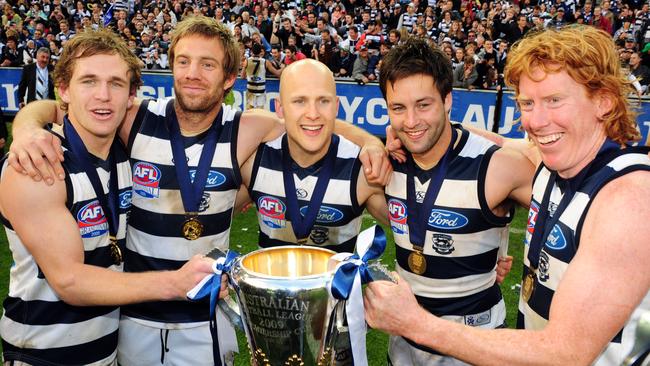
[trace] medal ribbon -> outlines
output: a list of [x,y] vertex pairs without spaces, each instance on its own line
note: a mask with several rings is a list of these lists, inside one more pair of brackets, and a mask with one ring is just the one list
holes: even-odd
[[541,250],[552,230],[558,222],[561,215],[568,206],[576,193],[581,186],[596,161],[606,156],[610,152],[620,150],[620,145],[610,139],[606,139],[599,151],[595,159],[585,167],[574,177],[563,182],[566,183],[566,189],[553,215],[549,220],[550,213],[549,206],[551,193],[557,182],[558,172],[552,171],[549,181],[546,187],[536,222],[535,223],[527,257],[532,270],[531,273],[538,268]]
[[197,213],[201,200],[216,147],[217,140],[220,134],[223,110],[221,109],[212,124],[204,140],[203,147],[193,181],[190,177],[188,164],[180,128],[174,107],[174,103],[171,102],[167,104],[166,113],[170,117],[166,119],[170,134],[170,140],[175,167],[183,205],[186,213]]
[[213,343],[213,358],[216,366],[221,366],[225,362],[219,348],[219,341],[216,311],[218,296],[221,289],[221,275],[224,273],[228,274],[232,266],[239,255],[236,251],[229,250],[225,257],[218,258],[214,263],[212,267],[214,273],[207,275],[192,289],[187,294],[187,298],[191,300],[198,300],[210,295],[210,318],[209,325]]
[[96,167],[92,164],[89,158],[90,154],[81,138],[66,115],[64,119],[63,131],[66,139],[69,143],[69,150],[73,159],[77,162],[86,174],[107,220],[109,228],[109,235],[111,239],[115,239],[115,244],[118,245],[116,240],[119,227],[119,191],[117,173],[117,165],[115,159],[115,151],[118,147],[119,142],[115,139],[112,143],[108,159],[110,172],[108,186],[108,193],[105,194],[101,180],[98,175]]
[[356,239],[356,254],[344,253],[338,253],[333,258],[339,260],[331,285],[330,292],[333,297],[339,300],[347,300],[345,305],[351,344],[354,365],[367,366],[366,339],[366,325],[361,286],[373,280],[368,268],[368,261],[379,258],[386,248],[386,237],[382,227],[375,225],[360,233]]
[[423,249],[426,230],[426,226],[428,222],[426,212],[431,210],[439,192],[447,171],[449,159],[455,142],[457,137],[457,133],[455,128],[451,125],[451,139],[446,151],[435,167],[431,169],[429,184],[422,204],[417,204],[415,186],[416,164],[411,154],[408,154],[407,169],[407,206],[409,210],[414,209],[417,215],[408,213],[407,220],[410,241],[414,247],[419,247]]
[[285,134],[282,140],[283,179],[287,206],[287,215],[291,222],[293,231],[298,241],[305,240],[308,236],[315,222],[321,206],[335,163],[339,140],[338,136],[332,135],[329,148],[323,159],[323,164],[320,170],[315,187],[304,218],[301,214],[297,198],[292,166],[292,161],[289,150],[287,134]]

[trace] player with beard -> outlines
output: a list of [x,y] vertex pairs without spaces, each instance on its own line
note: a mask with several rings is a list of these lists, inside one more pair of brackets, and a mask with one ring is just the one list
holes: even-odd
[[[199,16],[178,23],[170,48],[170,58],[173,69],[175,98],[144,101],[136,108],[129,110],[118,135],[126,144],[131,159],[134,182],[133,205],[127,230],[127,245],[125,253],[125,270],[135,272],[178,268],[194,254],[205,253],[216,247],[224,250],[228,248],[230,224],[237,191],[241,183],[240,167],[262,142],[276,138],[283,129],[282,122],[270,113],[259,110],[241,113],[222,103],[224,94],[233,87],[239,64],[239,52],[236,43],[227,28],[212,19]],[[231,362],[236,343],[234,332],[218,312],[219,335],[213,342],[208,324],[208,301],[192,303],[180,301],[173,303],[148,302],[122,308],[118,361],[124,365],[137,365],[158,363],[180,365],[207,365],[216,362]],[[43,138],[37,138],[40,142],[32,145],[33,127],[47,120],[58,120],[57,110],[46,104],[38,104],[27,113],[17,116],[15,135],[17,139],[25,138],[9,156],[13,163],[20,161],[29,175],[38,176],[37,166],[49,182],[59,172],[60,166],[49,167],[39,155],[46,155],[48,161],[58,161],[56,150],[51,151],[51,143]],[[366,140],[373,171],[380,172],[384,154],[379,140],[346,123],[336,123],[346,134],[360,144]],[[385,179],[387,173],[370,173],[379,179]]]
[[131,193],[131,170],[127,155],[115,136],[140,82],[140,67],[137,59],[119,36],[108,30],[82,32],[67,43],[54,75],[63,107],[68,111],[63,126],[53,126],[51,133],[64,144],[66,178],[50,186],[36,182],[8,167],[3,159],[0,184],[0,210],[14,262],[11,268],[9,293],[3,304],[4,309],[0,327],[5,365],[116,365],[120,305],[144,301],[180,299],[208,273],[212,272],[212,261],[196,256],[176,271],[132,273],[122,273],[122,263]]

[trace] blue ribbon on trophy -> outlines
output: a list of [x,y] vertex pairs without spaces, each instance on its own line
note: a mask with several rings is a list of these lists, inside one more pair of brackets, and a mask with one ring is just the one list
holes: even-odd
[[361,285],[374,280],[368,268],[368,261],[379,258],[386,248],[386,237],[383,229],[376,225],[361,232],[357,237],[355,254],[345,253],[340,253],[332,257],[340,261],[335,272],[330,291],[333,297],[339,300],[347,300],[345,307],[347,318],[354,365],[359,366],[367,366],[366,339],[366,326],[362,295]]
[[220,355],[218,336],[218,330],[215,313],[218,299],[218,295],[221,290],[221,275],[230,271],[231,267],[239,255],[236,251],[229,250],[225,256],[218,257],[213,264],[212,269],[214,273],[207,275],[192,289],[187,294],[188,299],[193,300],[198,300],[210,295],[210,330],[213,342],[213,354],[215,365],[221,366],[224,355]]

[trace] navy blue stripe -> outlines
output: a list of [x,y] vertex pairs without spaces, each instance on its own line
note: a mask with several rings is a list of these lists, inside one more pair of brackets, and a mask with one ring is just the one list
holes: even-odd
[[[155,213],[133,206],[129,219],[129,225],[136,229],[152,235],[164,237],[180,237],[182,233],[181,230],[184,222],[187,218],[183,215],[165,214]],[[229,229],[231,222],[232,212],[232,208],[218,214],[206,215],[199,215],[198,218],[204,226],[204,230],[202,236],[209,236],[221,233]]]
[[360,159],[355,159],[351,172],[350,177],[350,194],[352,209],[354,213],[358,216],[362,214],[365,207],[365,202],[361,208],[358,201],[357,192],[358,180],[362,165]]
[[[424,255],[426,262],[426,272],[421,276],[437,279],[453,279],[485,273],[493,271],[497,260],[498,248],[495,248],[487,252],[473,256],[459,257],[444,257]],[[396,259],[400,266],[408,271],[408,255],[413,252],[396,245]]]
[[437,316],[450,315],[462,316],[484,312],[490,309],[502,300],[502,296],[500,288],[496,283],[489,288],[480,292],[465,297],[445,298],[430,298],[419,296],[415,296],[421,306],[431,313]]
[[[175,270],[180,268],[188,261],[184,260],[169,260],[142,255],[125,247],[123,252],[124,258],[124,271],[127,272],[161,271],[166,270]],[[188,241],[188,247],[192,243]]]
[[514,204],[510,203],[509,216],[502,217],[495,215],[488,205],[485,193],[485,183],[487,175],[487,170],[490,162],[495,152],[500,148],[496,146],[491,146],[481,159],[481,163],[477,177],[478,198],[482,213],[486,220],[494,225],[501,226],[511,222],[514,217],[515,209]]
[[209,301],[209,296],[196,302],[184,301],[162,301],[139,303],[121,307],[121,314],[130,317],[152,321],[170,323],[189,323],[207,321],[209,320],[209,312],[210,306]]
[[99,339],[79,345],[66,347],[46,349],[19,348],[2,339],[3,352],[4,361],[20,361],[35,366],[81,365],[93,363],[109,357],[117,349],[118,331],[116,331]]
[[517,317],[517,321],[516,328],[519,329],[525,329],[525,318],[524,314],[520,311],[518,311]]
[[[142,124],[139,130],[140,137],[149,138],[154,137],[160,139],[170,141],[169,132],[166,123],[161,123],[166,116],[158,115],[149,111],[148,118]],[[219,121],[222,125],[222,129],[217,141],[217,143],[229,143],[233,141],[232,128],[232,121]],[[168,102],[173,104],[173,101]]]
[[72,306],[62,301],[54,302],[38,300],[24,301],[18,298],[8,296],[3,302],[3,306],[7,317],[19,323],[30,325],[74,324],[85,321],[108,314],[117,309],[117,306]]
[[[110,246],[101,246],[103,247],[98,247],[93,250],[84,252],[84,263],[87,264],[105,268],[109,268],[110,266],[114,265],[111,254]],[[125,239],[118,240],[118,245],[122,248],[124,248],[126,241]]]
[[150,100],[142,100],[141,104],[135,117],[132,126],[131,131],[129,131],[128,142],[127,140],[126,150],[130,157],[134,141],[143,123],[148,111],[148,107]]
[[[339,253],[346,252],[353,253],[355,248],[356,242],[356,236],[340,244],[321,246],[317,246],[319,247],[329,249]],[[294,245],[297,243],[290,243],[288,242],[270,238],[264,232],[260,231],[259,240],[259,246],[263,248],[282,246],[290,245]]]

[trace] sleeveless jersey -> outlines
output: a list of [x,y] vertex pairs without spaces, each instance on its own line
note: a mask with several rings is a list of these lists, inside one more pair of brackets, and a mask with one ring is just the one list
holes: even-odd
[[253,56],[248,58],[246,67],[247,85],[247,93],[262,94],[265,92],[266,73],[266,68],[265,61],[267,60],[261,57],[257,57]]
[[[198,218],[204,226],[202,237],[190,242],[182,236],[182,223],[187,219],[181,197],[171,148],[170,137],[166,120],[173,110],[174,99],[161,99],[156,101],[145,101],[141,106],[129,139],[129,147],[134,181],[133,204],[127,231],[127,245],[125,253],[125,272],[136,272],[158,270],[176,270],[194,255],[207,253],[215,247],[225,251],[229,244],[229,233],[236,193],[241,183],[241,177],[236,157],[236,148],[239,114],[229,106],[222,105],[223,113],[221,130],[200,205]],[[162,327],[179,328],[179,323],[191,323],[208,321],[208,298],[203,301],[162,301],[141,303],[122,307],[122,314],[143,322],[153,322]],[[184,138],[185,149],[190,175],[194,176],[203,147],[204,134],[191,138]],[[169,326],[161,323],[177,323]]]
[[[118,338],[119,308],[115,306],[76,306],[65,303],[49,284],[43,273],[6,218],[1,217],[14,261],[10,271],[9,293],[3,304],[4,313],[0,322],[4,361],[22,361],[35,366],[46,365],[107,365],[115,359]],[[84,263],[121,272],[121,265],[115,265],[110,254],[108,223],[87,174],[69,153],[67,140],[62,139],[65,160],[63,164],[66,171],[65,181],[67,198],[66,205],[77,223],[84,248]],[[119,199],[119,230],[116,234],[120,247],[124,248],[127,214],[131,204],[131,182],[130,165],[124,151],[119,151],[115,157],[117,164]],[[96,157],[90,156],[91,162],[96,168],[105,190],[108,186],[110,172]],[[3,170],[8,165],[4,161]]]
[[[393,163],[394,172],[386,190],[390,224],[396,244],[397,272],[410,284],[419,303],[430,312],[437,316],[464,316],[465,323],[476,326],[491,324],[502,324],[505,319],[490,319],[490,310],[496,306],[503,306],[501,292],[496,282],[496,263],[499,255],[507,253],[508,227],[512,217],[512,212],[506,217],[498,217],[488,207],[485,196],[485,181],[487,168],[492,155],[499,148],[487,140],[468,132],[459,125],[451,125],[458,130],[460,138],[448,159],[448,168],[437,197],[431,209],[425,216],[417,219],[427,222],[423,252],[426,263],[426,271],[420,276],[409,269],[408,258],[414,249],[409,237],[408,215],[416,214],[413,208],[407,207],[407,164]],[[416,168],[415,189],[417,202],[421,202],[430,183],[429,173]]]
[[[544,328],[548,321],[550,306],[555,292],[578,249],[582,226],[590,206],[600,189],[609,182],[630,172],[641,170],[650,171],[650,160],[647,148],[628,147],[620,150],[600,161],[594,172],[590,172],[566,208],[563,212],[551,212],[551,215],[560,215],[559,220],[552,230],[541,249],[533,293],[527,303],[520,295],[517,327],[536,330]],[[640,315],[645,311],[650,310],[650,292],[648,292],[623,328],[614,338],[593,365],[619,365],[631,349],[634,342],[634,331]],[[536,175],[533,185],[533,195],[528,217],[528,227],[525,239],[524,262],[524,277],[528,274],[530,263],[527,257],[536,220],[541,209],[540,205],[552,172],[542,165]],[[556,182],[551,193],[549,205],[554,211],[563,196]]]
[[[336,161],[317,217],[306,244],[316,246],[325,247],[338,252],[353,252],[360,227],[363,208],[359,206],[356,193],[358,176],[360,171],[360,162],[357,158],[361,148],[344,138],[334,135],[331,143],[338,143]],[[297,242],[296,238],[286,212],[287,208],[286,194],[283,183],[283,157],[282,142],[284,135],[272,141],[260,145],[255,158],[249,192],[257,207],[257,213],[260,230],[259,243],[261,247],[279,246]],[[302,168],[293,162],[292,167],[299,207],[303,215],[309,205],[318,177],[322,161],[310,167]]]

